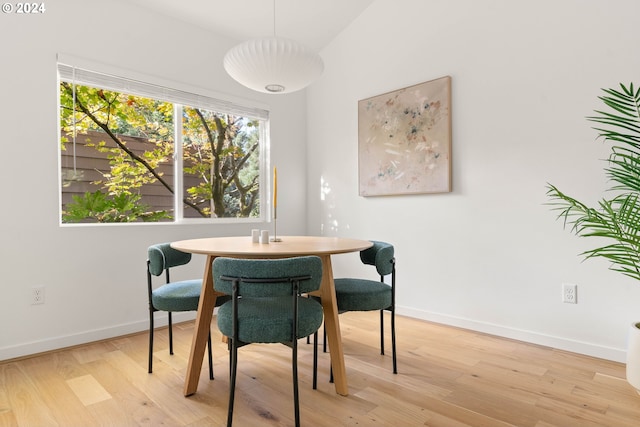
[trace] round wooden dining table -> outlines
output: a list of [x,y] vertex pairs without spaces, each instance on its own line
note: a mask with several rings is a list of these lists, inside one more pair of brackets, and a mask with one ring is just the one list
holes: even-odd
[[341,395],[348,395],[348,389],[333,276],[331,255],[360,251],[372,247],[372,241],[335,237],[313,236],[279,236],[281,241],[266,243],[253,243],[251,236],[239,236],[235,237],[219,237],[184,240],[171,243],[171,247],[189,253],[207,255],[201,292],[184,389],[184,395],[188,396],[196,393],[216,298],[219,294],[214,290],[212,268],[213,260],[217,257],[256,258],[281,258],[314,255],[320,257],[323,263],[323,277],[318,293],[322,303],[328,344],[330,351],[336,392]]

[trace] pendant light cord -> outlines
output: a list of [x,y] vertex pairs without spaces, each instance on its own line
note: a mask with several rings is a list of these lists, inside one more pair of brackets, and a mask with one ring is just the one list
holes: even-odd
[[273,0],[273,37],[276,38],[276,0]]

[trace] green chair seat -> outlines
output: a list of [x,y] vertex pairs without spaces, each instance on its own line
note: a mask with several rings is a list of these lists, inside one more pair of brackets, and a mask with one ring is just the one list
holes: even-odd
[[338,307],[339,312],[354,311],[364,311],[381,310],[386,309],[392,305],[392,287],[382,282],[370,280],[353,278],[340,278],[334,280]]
[[[293,322],[292,297],[272,297],[270,298],[243,298],[238,301],[239,334],[238,339],[243,342],[260,343],[279,343],[291,341]],[[322,306],[315,301],[304,297],[298,297],[298,338],[302,338],[313,334],[321,326],[323,318]],[[219,330],[226,336],[233,337],[232,318],[232,302],[228,301],[219,308],[217,317]]]
[[202,281],[197,279],[174,282],[162,286],[152,291],[152,302],[154,307],[158,310],[171,312],[192,311],[197,311],[201,291]]

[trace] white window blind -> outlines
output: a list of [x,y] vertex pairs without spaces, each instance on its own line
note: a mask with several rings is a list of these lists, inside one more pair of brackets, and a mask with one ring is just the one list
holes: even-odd
[[62,63],[58,63],[58,71],[60,80],[68,82],[111,90],[118,92],[151,98],[208,110],[227,113],[233,115],[265,120],[269,117],[268,111],[263,109],[241,105],[228,101],[221,100],[184,91],[108,74],[92,71]]

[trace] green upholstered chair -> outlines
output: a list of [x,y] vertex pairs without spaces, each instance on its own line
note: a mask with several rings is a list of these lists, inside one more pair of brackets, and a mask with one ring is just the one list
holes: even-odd
[[[170,269],[179,266],[189,263],[191,259],[191,254],[171,248],[170,243],[155,244],[148,248],[147,271],[150,321],[149,340],[149,351],[148,372],[152,374],[154,326],[154,312],[160,311],[168,312],[169,351],[173,356],[172,312],[197,311],[202,283],[201,279],[187,280],[172,282],[170,278]],[[208,348],[208,358],[210,379],[213,379],[213,368],[211,344],[211,337],[209,333]],[[165,284],[154,288],[152,276],[159,276],[165,273]],[[220,305],[231,297],[216,299],[216,305]]]
[[[295,425],[300,426],[297,365],[297,340],[316,333],[323,321],[323,308],[317,300],[300,296],[319,289],[322,276],[322,262],[318,256],[304,256],[284,259],[237,259],[221,257],[215,259],[213,265],[214,287],[218,291],[232,296],[231,300],[223,304],[218,310],[217,321],[220,331],[229,338],[231,358],[230,387],[227,426],[232,425],[237,366],[238,348],[251,343],[282,343],[292,348],[293,392],[294,396]],[[314,353],[314,365],[317,358],[317,349]]]
[[[380,276],[380,281],[358,278],[334,278],[337,304],[339,313],[354,311],[367,311],[380,310],[380,340],[381,354],[384,355],[384,311],[390,311],[391,317],[391,328],[393,373],[397,374],[395,320],[395,286],[396,276],[394,248],[391,244],[372,240],[373,246],[360,252],[360,259],[365,264],[374,266]],[[391,285],[385,283],[384,278],[391,274]],[[326,338],[325,340],[325,352],[326,350]]]

